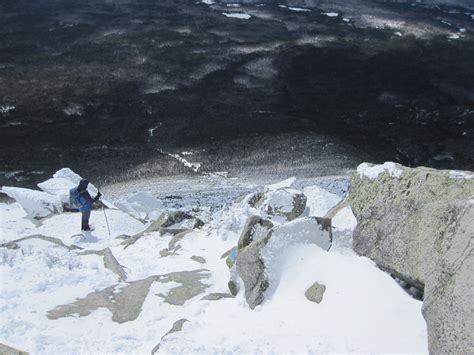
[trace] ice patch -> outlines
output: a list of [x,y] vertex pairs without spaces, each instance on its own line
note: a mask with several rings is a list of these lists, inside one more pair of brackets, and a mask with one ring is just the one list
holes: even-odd
[[246,20],[251,18],[251,15],[244,13],[231,13],[223,12],[222,15],[223,15],[230,18],[244,19]]
[[327,16],[330,17],[338,17],[339,15],[338,13],[334,12],[323,12],[322,14]]
[[357,168],[357,172],[359,173],[360,178],[364,177],[368,177],[369,179],[373,180],[378,178],[380,174],[386,172],[392,177],[400,178],[404,171],[397,167],[397,164],[390,162],[386,162],[381,165],[372,165],[368,163],[364,163],[360,164]]

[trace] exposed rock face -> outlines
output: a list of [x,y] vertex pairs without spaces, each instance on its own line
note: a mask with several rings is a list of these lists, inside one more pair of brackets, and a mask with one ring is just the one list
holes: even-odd
[[322,300],[326,289],[326,286],[318,283],[319,282],[315,282],[305,293],[306,298],[311,301],[319,304]]
[[382,268],[410,284],[424,289],[423,313],[427,322],[430,352],[438,354],[453,353],[461,354],[474,353],[474,310],[472,303],[474,296],[474,279],[472,275],[474,268],[474,177],[472,173],[444,171],[426,168],[411,169],[396,164],[392,166],[385,164],[383,168],[365,165],[352,175],[351,184],[350,202],[358,223],[354,236],[353,246],[355,251],[372,259]]

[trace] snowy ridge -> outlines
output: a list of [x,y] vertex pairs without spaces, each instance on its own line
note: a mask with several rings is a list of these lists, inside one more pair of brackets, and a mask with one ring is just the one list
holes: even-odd
[[[209,215],[202,227],[189,230],[183,235],[158,230],[142,234],[147,225],[121,210],[106,210],[112,234],[109,238],[104,211],[93,211],[91,221],[96,225],[95,240],[76,238],[80,223],[80,213],[65,213],[53,215],[38,225],[29,220],[19,204],[0,204],[0,272],[3,287],[0,296],[0,331],[3,343],[31,353],[71,353],[75,352],[148,353],[158,348],[158,353],[189,353],[348,352],[400,352],[427,353],[426,325],[421,314],[421,303],[407,295],[390,276],[378,269],[373,262],[354,253],[351,248],[351,238],[356,222],[349,206],[340,210],[333,219],[333,242],[330,250],[313,243],[314,220],[303,216],[281,226],[268,251],[274,262],[269,262],[275,282],[268,299],[254,310],[249,309],[242,290],[236,297],[230,297],[227,283],[231,274],[222,255],[236,245],[248,216],[265,215],[262,209],[249,204],[255,194],[250,195]],[[315,186],[304,188],[312,215],[322,214],[339,202],[341,198]],[[163,208],[152,195],[139,192],[119,199],[152,210]],[[326,291],[320,304],[309,301],[304,292],[316,281],[325,285]],[[103,254],[106,247],[126,273],[127,281],[120,281]],[[278,248],[278,241],[295,234],[296,228],[304,234],[284,250]],[[263,187],[262,191],[276,192],[298,183],[295,178],[285,182]],[[43,239],[34,238],[13,242],[20,237],[40,235],[56,238],[65,246]],[[183,320],[179,331],[168,332],[178,320]],[[138,234],[142,235],[125,248],[123,242]],[[190,205],[182,210],[193,212]]]

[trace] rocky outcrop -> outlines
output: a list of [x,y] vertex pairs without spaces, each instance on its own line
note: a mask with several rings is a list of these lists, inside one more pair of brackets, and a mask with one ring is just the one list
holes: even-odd
[[[245,296],[251,310],[264,301],[267,290],[271,287],[275,287],[279,281],[277,270],[288,247],[299,243],[308,244],[315,244],[327,251],[330,247],[332,242],[331,231],[331,221],[323,218],[303,217],[276,227],[262,229],[256,239],[254,226],[268,226],[267,221],[255,216],[251,216],[245,225],[249,228],[244,230],[239,241],[238,251],[235,262],[235,269],[237,274],[243,282],[245,290]],[[230,280],[229,287],[233,295],[239,290],[236,280]]]
[[358,222],[354,235],[353,247],[355,251],[372,259],[383,269],[406,282],[424,290],[423,314],[427,322],[430,352],[438,354],[463,354],[474,353],[474,310],[472,303],[474,296],[474,251],[474,174],[465,172],[442,171],[428,168],[407,168],[397,164],[386,163],[379,166],[361,165],[351,178],[351,190],[349,200]]
[[304,194],[297,190],[286,188],[282,188],[268,192],[256,202],[255,206],[263,210],[267,214],[271,216],[278,216],[283,217],[290,221],[302,215],[306,207],[307,198]]

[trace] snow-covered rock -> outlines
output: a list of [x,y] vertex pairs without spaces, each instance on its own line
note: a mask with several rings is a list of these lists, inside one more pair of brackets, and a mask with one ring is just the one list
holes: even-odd
[[278,188],[280,189],[270,191],[264,194],[263,198],[257,202],[256,206],[269,215],[272,216],[282,217],[289,221],[290,221],[300,216],[305,211],[307,199],[305,195],[298,190],[287,188]]
[[[33,353],[65,353],[102,351],[109,353],[149,353],[156,350],[160,338],[165,335],[159,346],[159,353],[252,353],[273,352],[277,353],[338,352],[380,353],[387,352],[410,353],[427,353],[426,325],[421,314],[421,302],[412,298],[388,275],[367,258],[356,255],[345,240],[351,237],[354,220],[349,206],[335,214],[334,244],[328,252],[313,243],[298,242],[287,234],[288,243],[274,260],[279,260],[276,268],[270,264],[268,270],[275,282],[269,281],[264,304],[250,310],[243,291],[231,298],[227,293],[229,270],[224,260],[228,253],[237,258],[237,244],[248,217],[255,215],[269,222],[269,216],[259,208],[252,207],[248,202],[249,195],[239,202],[213,213],[203,227],[173,236],[156,231],[147,233],[129,248],[122,248],[123,234],[134,235],[145,229],[144,224],[121,210],[106,210],[107,218],[103,211],[93,210],[91,220],[96,226],[94,243],[83,241],[73,243],[71,238],[80,228],[80,213],[62,213],[43,220],[40,226],[27,219],[19,204],[0,204],[0,271],[2,287],[0,303],[9,307],[0,307],[0,331],[3,343]],[[320,304],[308,301],[304,294],[315,281],[327,287]],[[304,217],[288,223],[285,218],[272,218],[273,231],[283,232],[286,224],[307,224],[310,218]],[[171,325],[182,319],[188,319],[180,332],[169,332]],[[263,240],[261,230],[255,233],[249,246]],[[201,218],[190,204],[182,206],[190,215]],[[160,250],[167,248],[170,256],[160,258]],[[236,286],[243,290],[243,282],[237,274]],[[331,205],[321,193],[321,205]],[[196,270],[204,260],[207,271]],[[39,234],[48,238],[30,237]],[[262,196],[265,187],[259,186]],[[296,234],[293,226],[289,233]],[[107,219],[111,230],[109,237]]]
[[401,165],[396,163],[390,162],[386,162],[380,165],[375,165],[368,163],[362,163],[357,167],[357,171],[360,177],[366,177],[372,180],[376,179],[382,174],[387,173],[391,177],[400,178],[403,172]]
[[[304,217],[275,227],[268,231],[268,222],[257,217],[251,217],[246,225],[248,227],[242,235],[239,241],[238,252],[236,260],[236,272],[243,281],[247,303],[253,309],[264,301],[266,294],[272,294],[277,286],[282,273],[281,264],[289,247],[299,244],[316,244],[324,250],[329,250],[332,242],[331,226],[330,221],[322,218]],[[255,232],[259,226],[260,233]],[[236,282],[235,278],[231,281]]]
[[[417,168],[410,168],[391,163],[386,163],[379,166],[362,166],[351,176],[351,189],[349,201],[358,223],[354,235],[353,247],[356,252],[372,259],[379,265],[405,282],[424,291],[423,313],[427,322],[429,334],[429,345],[431,353],[472,353],[474,341],[474,312],[472,306],[474,283],[472,276],[474,261],[473,243],[474,239],[474,206],[469,202],[474,194],[474,180],[453,177],[452,172],[421,167]],[[465,172],[466,177],[474,174]]]
[[[82,177],[73,171],[69,168],[63,168],[58,171],[54,174],[52,179],[39,184],[37,185],[42,189],[44,188],[42,186],[52,190],[56,190],[60,195],[61,197],[68,185],[73,187],[78,185]],[[97,187],[90,182],[87,189],[90,194],[93,197],[97,195],[98,191]],[[115,208],[114,204],[103,196],[101,199],[102,203],[109,208]],[[69,190],[68,193],[69,196]]]
[[309,210],[308,216],[323,217],[330,209],[338,204],[342,199],[338,196],[329,192],[321,187],[315,185],[313,186],[309,186],[303,189],[303,194],[307,197],[307,201],[306,205]]
[[64,205],[69,205],[69,189],[76,187],[78,185],[69,180],[64,178],[51,178],[37,185],[41,190],[50,194],[57,196],[61,201]]
[[59,197],[45,192],[23,188],[3,186],[1,191],[17,201],[22,207],[30,218],[39,219],[55,214],[62,213],[63,209],[61,201]]

